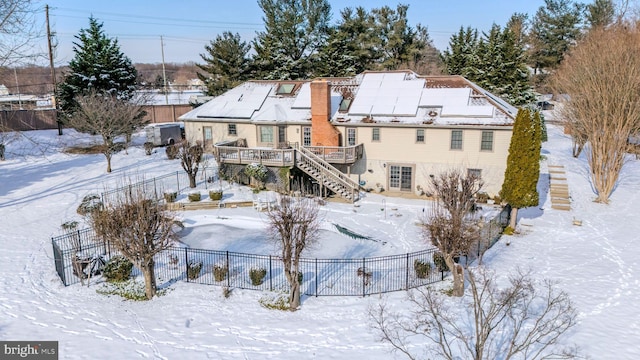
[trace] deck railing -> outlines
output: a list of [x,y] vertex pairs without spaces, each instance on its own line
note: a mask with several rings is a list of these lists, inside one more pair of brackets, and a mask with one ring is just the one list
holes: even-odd
[[[294,149],[289,146],[284,146],[280,143],[279,148],[255,147],[238,146],[238,141],[221,143],[215,145],[215,155],[219,163],[243,164],[258,163],[270,166],[292,166],[294,159]],[[362,157],[363,151],[363,144],[353,146],[343,147],[321,146],[315,146],[303,147],[326,162],[336,164],[353,164]]]

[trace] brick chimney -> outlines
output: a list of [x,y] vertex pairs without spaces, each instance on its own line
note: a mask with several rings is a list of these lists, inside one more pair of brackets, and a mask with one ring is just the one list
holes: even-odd
[[330,123],[331,109],[331,94],[329,81],[324,80],[315,80],[310,83],[311,97],[312,134],[312,146],[339,146],[340,132]]

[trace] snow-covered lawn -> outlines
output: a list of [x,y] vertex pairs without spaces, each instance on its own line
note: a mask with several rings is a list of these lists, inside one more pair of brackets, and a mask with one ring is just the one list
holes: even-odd
[[[389,353],[391,347],[378,341],[367,314],[369,307],[383,299],[394,309],[405,307],[403,292],[367,297],[304,297],[301,310],[294,313],[267,310],[259,305],[259,299],[267,294],[254,291],[234,290],[230,298],[223,298],[221,288],[177,282],[168,293],[149,302],[134,302],[96,294],[96,287],[63,286],[55,272],[50,238],[61,233],[60,226],[64,221],[80,219],[75,210],[85,194],[102,191],[126,176],[149,178],[180,170],[179,161],[167,161],[163,150],[146,157],[138,139],[136,147],[113,157],[113,174],[105,174],[105,158],[100,155],[70,155],[59,152],[64,145],[88,139],[67,129],[64,136],[58,137],[55,131],[26,132],[28,139],[8,145],[8,159],[0,164],[0,340],[59,340],[61,359],[159,358],[164,359],[301,359],[316,358],[401,359],[401,355]],[[504,237],[485,256],[485,265],[505,275],[518,267],[533,269],[536,277],[553,279],[571,295],[579,312],[579,323],[565,340],[580,347],[583,354],[595,359],[640,359],[640,312],[634,308],[640,296],[639,234],[640,162],[631,159],[625,166],[610,205],[594,204],[585,158],[571,158],[570,141],[557,127],[550,126],[549,141],[543,145],[543,173],[547,173],[547,164],[565,165],[572,202],[572,212],[551,210],[548,194],[542,193],[540,208],[521,210],[521,235],[510,237],[509,247]],[[423,201],[400,199],[368,194],[357,208],[348,204],[330,203],[322,207],[324,239],[310,254],[314,257],[359,257],[406,253],[426,247],[415,224],[427,204]],[[274,252],[273,245],[264,240],[264,215],[250,208],[224,209],[183,213],[189,235],[184,238],[191,246],[254,253]],[[379,241],[352,239],[337,232],[334,223]],[[572,225],[573,218],[582,220],[582,226]],[[541,180],[540,188],[546,191],[549,184]],[[234,193],[233,185],[224,190]]]

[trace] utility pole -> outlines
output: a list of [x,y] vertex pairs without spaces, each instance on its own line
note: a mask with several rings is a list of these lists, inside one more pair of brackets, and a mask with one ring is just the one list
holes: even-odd
[[161,42],[162,66],[164,84],[164,88],[165,98],[166,105],[169,105],[168,98],[167,80],[166,75],[165,65],[164,50],[163,37],[161,34],[160,38]]
[[18,95],[19,110],[23,110],[20,91],[18,80],[16,68],[14,66],[14,74],[16,86],[17,95]]
[[[57,109],[57,100],[55,96],[55,92],[57,87],[55,71],[54,61],[53,57],[52,36],[50,29],[49,14],[49,5],[45,5],[46,17],[46,24],[47,34],[48,48],[50,67],[53,89],[52,102],[55,109]],[[58,131],[58,135],[63,135],[62,125],[61,121],[57,118]],[[58,118],[57,110],[55,114]]]

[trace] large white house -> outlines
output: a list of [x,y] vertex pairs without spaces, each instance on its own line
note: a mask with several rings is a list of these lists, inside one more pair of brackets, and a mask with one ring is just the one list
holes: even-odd
[[325,190],[351,200],[357,199],[359,189],[382,189],[390,195],[416,192],[417,188],[428,189],[431,177],[445,170],[453,168],[480,174],[485,183],[484,191],[492,195],[497,194],[503,181],[513,124],[517,110],[499,98],[460,76],[420,76],[410,71],[390,71],[386,72],[367,72],[349,78],[325,78],[306,81],[248,81],[180,117],[184,121],[187,140],[202,141],[207,149],[213,150],[221,164],[238,164],[261,163],[273,169],[277,167],[301,170],[307,178]]

